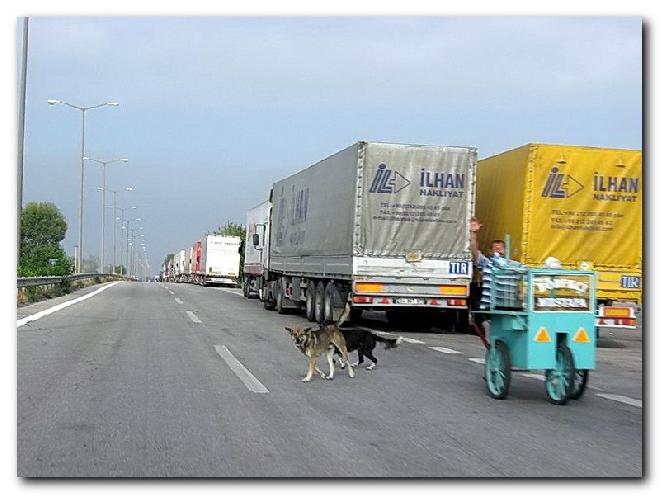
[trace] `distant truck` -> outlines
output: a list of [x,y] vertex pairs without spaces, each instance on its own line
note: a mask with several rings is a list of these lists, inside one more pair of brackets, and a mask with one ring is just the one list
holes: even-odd
[[193,248],[195,252],[193,282],[197,283],[204,286],[211,284],[219,284],[238,285],[239,280],[240,258],[239,248],[241,241],[239,237],[207,234],[203,236],[201,240],[196,242]]
[[268,244],[269,238],[269,221],[271,206],[270,201],[264,201],[247,212],[246,231],[246,241],[244,247],[243,292],[245,297],[257,296],[261,299],[262,298],[264,279],[264,269],[268,267],[268,262],[269,248]]
[[467,301],[472,273],[469,221],[474,212],[474,188],[477,151],[473,148],[359,142],[273,185],[269,201],[248,212],[248,232],[245,251],[247,296],[258,292],[266,308],[284,312],[288,308],[303,308],[309,321],[337,320],[343,315],[358,316],[363,309],[384,310],[391,322],[427,322],[445,312],[450,327],[467,327]]
[[642,151],[634,150],[539,144],[529,144],[479,161],[477,168],[477,190],[476,215],[483,226],[479,232],[479,243],[485,250],[492,240],[511,236],[511,258],[532,267],[542,267],[547,257],[557,258],[565,269],[594,269],[597,273],[597,298],[601,306],[599,316],[625,322],[635,315],[624,309],[608,307],[623,301],[640,305],[642,293]]
[[178,267],[177,282],[187,282],[189,260],[185,250],[180,250],[178,258]]

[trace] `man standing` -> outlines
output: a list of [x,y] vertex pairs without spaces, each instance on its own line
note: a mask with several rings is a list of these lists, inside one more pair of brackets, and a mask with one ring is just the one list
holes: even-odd
[[474,279],[471,284],[470,297],[470,307],[473,309],[487,309],[490,305],[490,288],[492,269],[492,260],[496,257],[504,257],[505,251],[505,245],[503,241],[498,239],[491,242],[490,247],[490,256],[485,256],[479,249],[477,235],[481,225],[476,217],[472,217],[470,221],[471,241],[471,248],[474,267],[481,273],[481,285]]

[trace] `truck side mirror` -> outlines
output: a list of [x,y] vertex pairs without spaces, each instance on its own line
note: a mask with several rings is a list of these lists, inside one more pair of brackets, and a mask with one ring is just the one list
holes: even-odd
[[259,234],[255,233],[252,237],[252,242],[255,247],[258,247],[259,245]]

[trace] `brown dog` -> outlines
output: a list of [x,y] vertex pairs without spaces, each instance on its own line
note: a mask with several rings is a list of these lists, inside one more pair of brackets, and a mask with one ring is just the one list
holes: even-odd
[[[311,326],[306,328],[297,327],[293,328],[285,327],[295,344],[303,354],[305,354],[309,359],[307,375],[301,380],[306,382],[310,381],[315,370],[324,378],[332,380],[334,376],[334,365],[333,356],[337,348],[348,365],[348,372],[350,377],[354,378],[354,372],[352,367],[348,361],[348,354],[345,340],[341,331],[335,325],[323,325],[318,329],[313,331]],[[330,369],[328,377],[316,366],[316,358],[325,355]]]

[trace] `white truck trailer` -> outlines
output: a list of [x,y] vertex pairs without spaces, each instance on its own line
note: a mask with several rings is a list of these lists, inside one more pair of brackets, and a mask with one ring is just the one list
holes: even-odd
[[204,286],[210,284],[218,284],[237,285],[239,280],[240,260],[240,254],[239,249],[241,241],[239,237],[233,236],[224,236],[208,234],[201,237],[201,255],[199,265],[195,274],[195,281]]
[[180,273],[180,252],[176,252],[174,255],[172,263],[171,277],[171,281],[174,282],[178,281]]
[[262,275],[255,274],[251,286],[260,289],[265,308],[283,312],[290,308],[303,308],[309,321],[337,320],[350,312],[355,317],[364,309],[385,310],[391,322],[413,321],[411,315],[439,316],[440,311],[448,315],[448,325],[455,329],[467,326],[467,302],[472,271],[469,222],[474,210],[475,190],[475,173],[477,153],[476,148],[394,144],[371,142],[359,142],[273,185],[270,198],[271,207],[265,236],[247,237],[255,251],[261,250]]
[[180,250],[178,260],[178,269],[177,282],[187,282],[188,258],[186,250]]

